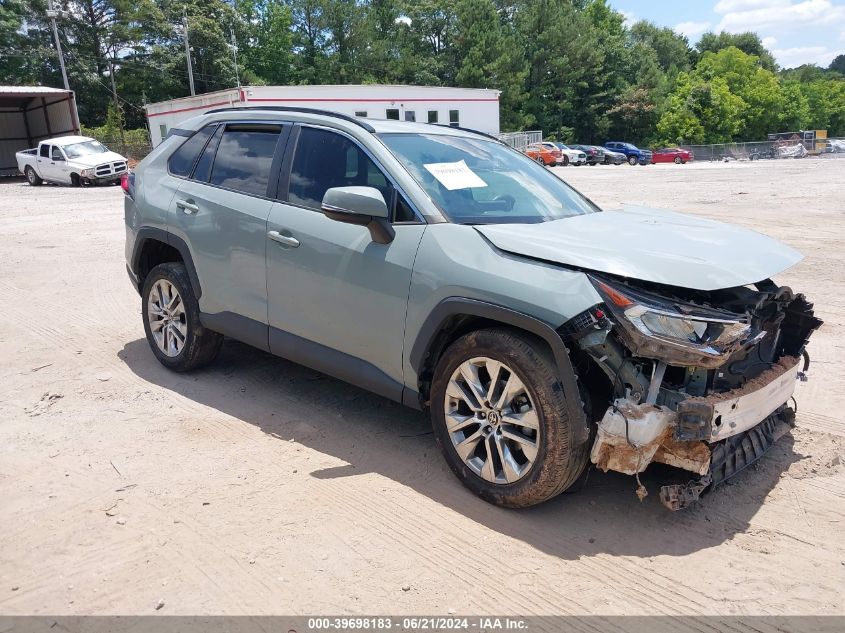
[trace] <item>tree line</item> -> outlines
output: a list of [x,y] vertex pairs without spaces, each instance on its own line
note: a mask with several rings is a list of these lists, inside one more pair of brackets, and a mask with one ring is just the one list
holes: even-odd
[[[188,72],[183,41],[186,20],[197,94],[242,85],[339,84],[374,83],[459,86],[500,89],[502,130],[542,129],[548,137],[571,142],[599,143],[611,138],[651,144],[707,143],[764,139],[768,132],[826,128],[831,136],[845,136],[845,55],[839,55],[827,69],[811,65],[783,71],[755,33],[706,33],[694,47],[683,34],[643,21],[628,26],[623,15],[600,0],[57,0],[54,5],[67,11],[58,21],[71,88],[76,91],[81,121],[88,126],[144,127],[142,104],[189,95]],[[48,0],[5,0],[0,6],[0,84],[63,85],[46,11]],[[110,88],[113,72],[118,108]]]

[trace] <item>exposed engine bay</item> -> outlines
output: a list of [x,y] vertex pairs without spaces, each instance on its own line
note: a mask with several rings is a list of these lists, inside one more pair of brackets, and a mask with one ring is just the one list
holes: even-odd
[[[671,509],[679,509],[694,501],[706,489],[721,482],[756,461],[794,422],[795,411],[788,406],[797,379],[805,380],[810,358],[804,349],[812,332],[822,325],[805,297],[767,279],[752,285],[713,291],[701,291],[591,274],[591,280],[604,301],[567,322],[559,331],[573,350],[589,359],[578,371],[600,372],[603,383],[610,386],[609,405],[598,420],[590,460],[600,468],[637,476],[652,462],[665,463],[694,473],[699,477],[685,485],[663,486],[660,500]],[[597,376],[581,375],[582,379],[595,385]],[[637,494],[646,495],[641,485]]]

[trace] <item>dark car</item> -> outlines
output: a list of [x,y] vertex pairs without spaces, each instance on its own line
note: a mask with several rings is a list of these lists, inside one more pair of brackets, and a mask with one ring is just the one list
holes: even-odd
[[584,152],[586,156],[588,165],[604,164],[604,148],[598,146],[586,145],[570,145],[570,147]]

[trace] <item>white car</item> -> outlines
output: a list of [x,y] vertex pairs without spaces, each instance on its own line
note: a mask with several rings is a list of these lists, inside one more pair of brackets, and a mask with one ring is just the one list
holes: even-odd
[[127,159],[119,154],[113,152],[93,138],[81,136],[65,136],[41,141],[37,148],[16,152],[17,167],[26,177],[30,185],[37,186],[46,181],[61,184],[71,184],[77,186],[96,183],[117,183],[128,168]]
[[579,150],[573,149],[562,143],[556,142],[542,142],[543,145],[552,149],[557,149],[567,158],[559,163],[563,165],[571,164],[576,166],[586,164],[587,160],[585,153]]

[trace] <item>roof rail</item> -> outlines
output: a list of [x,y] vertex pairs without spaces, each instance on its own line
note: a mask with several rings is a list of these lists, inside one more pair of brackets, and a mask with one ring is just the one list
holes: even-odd
[[371,133],[375,133],[375,128],[359,118],[332,111],[319,109],[290,106],[232,106],[234,107],[219,108],[207,111],[206,114],[237,111],[263,110],[267,111],[296,112],[308,114],[316,114],[338,118],[357,125]]
[[499,142],[504,143],[501,139],[496,136],[483,132],[474,129],[452,125],[452,124],[428,123],[426,124],[441,127],[446,127],[476,134]]

